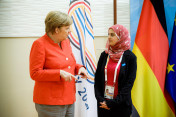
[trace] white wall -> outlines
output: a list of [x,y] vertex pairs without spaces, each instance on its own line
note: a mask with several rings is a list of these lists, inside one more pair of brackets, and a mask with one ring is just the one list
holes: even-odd
[[[29,72],[29,55],[31,46],[34,40],[44,34],[44,26],[43,22],[46,14],[49,10],[53,10],[61,9],[65,12],[68,8],[67,6],[63,6],[60,4],[67,4],[69,0],[55,0],[55,2],[46,0],[43,0],[39,2],[34,0],[11,0],[7,1],[3,0],[0,0],[0,84],[0,117],[37,117],[37,112],[36,114],[34,103],[32,102],[34,81],[30,79]],[[94,24],[95,40],[94,39],[97,61],[100,54],[104,49],[106,43],[107,37],[107,30],[109,26],[113,25],[113,5],[111,5],[113,0],[107,2],[107,0],[96,0],[96,2],[91,2],[93,23]],[[129,0],[117,0],[117,23],[124,24],[129,30]],[[60,8],[55,4],[61,5]],[[43,6],[43,7],[38,7],[38,5]],[[17,8],[18,5],[21,8]],[[25,11],[21,11],[22,8]],[[49,8],[44,8],[47,6]]]
[[[0,17],[1,15],[0,22],[0,36],[3,37],[22,37],[41,36],[44,32],[45,31],[44,20],[48,12],[52,10],[58,10],[63,12],[68,13],[69,5],[70,0],[49,0],[51,1],[45,0],[38,0],[40,1],[34,0],[0,0]],[[89,0],[91,4],[92,15],[92,19],[94,28],[94,34],[97,36],[105,36],[106,34],[106,30],[109,26],[113,25],[113,0]],[[10,31],[9,29],[10,26]]]
[[[35,110],[35,106],[33,102],[33,91],[34,81],[30,78],[29,73],[29,59],[30,49],[32,44],[34,40],[38,38],[38,37],[31,38],[27,38],[27,37],[22,38],[16,37],[18,38],[11,37],[13,38],[5,37],[7,38],[1,37],[0,38],[0,89],[0,117],[37,117],[37,114]],[[98,59],[100,54],[104,49],[107,37],[95,37],[96,58],[97,57]]]
[[33,88],[34,82],[30,79],[29,72],[29,54],[31,45],[35,38],[0,38],[0,84],[1,82],[0,89],[0,117],[37,117],[34,109],[34,105],[32,102],[32,98]]

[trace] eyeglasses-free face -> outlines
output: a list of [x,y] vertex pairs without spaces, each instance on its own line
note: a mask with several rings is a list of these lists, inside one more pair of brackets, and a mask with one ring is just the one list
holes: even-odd
[[108,36],[109,44],[110,46],[114,46],[120,39],[118,38],[113,30],[114,29],[109,29],[108,32]]

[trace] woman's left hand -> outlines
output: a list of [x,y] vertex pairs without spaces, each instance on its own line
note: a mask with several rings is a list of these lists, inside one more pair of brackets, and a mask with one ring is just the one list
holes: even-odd
[[82,79],[83,78],[87,79],[89,77],[88,74],[87,70],[83,67],[81,67],[78,72],[78,75],[82,75]]
[[101,102],[100,101],[100,106],[98,107],[103,108],[109,110],[111,109],[107,107],[109,106],[107,106],[105,101]]

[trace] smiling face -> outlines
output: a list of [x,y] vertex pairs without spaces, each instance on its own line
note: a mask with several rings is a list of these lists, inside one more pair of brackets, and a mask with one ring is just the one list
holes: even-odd
[[114,46],[120,39],[118,38],[113,30],[114,29],[109,29],[108,32],[108,36],[109,44],[110,46]]

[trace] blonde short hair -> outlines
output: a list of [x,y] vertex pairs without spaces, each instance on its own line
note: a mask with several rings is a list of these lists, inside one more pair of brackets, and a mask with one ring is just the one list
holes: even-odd
[[72,21],[71,17],[67,14],[59,11],[50,11],[47,15],[45,19],[45,31],[46,33],[50,32],[53,33],[55,32],[55,28],[59,27],[57,28],[59,28],[63,26],[67,26],[71,25],[73,21]]

